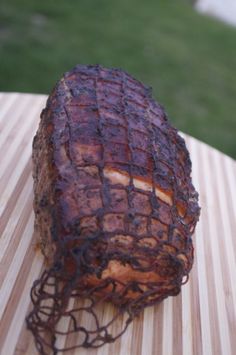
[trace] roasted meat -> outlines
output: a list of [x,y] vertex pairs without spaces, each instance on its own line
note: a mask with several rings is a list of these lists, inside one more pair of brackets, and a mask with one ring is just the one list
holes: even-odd
[[[65,74],[53,90],[42,113],[39,128],[33,142],[33,160],[35,227],[39,245],[48,262],[48,270],[38,282],[39,291],[32,290],[32,299],[35,306],[27,321],[29,327],[36,336],[39,350],[43,353],[44,349],[36,328],[50,323],[50,329],[54,329],[60,317],[53,311],[40,323],[38,310],[42,304],[42,292],[49,279],[53,278],[55,284],[61,285],[54,289],[55,299],[61,298],[61,315],[64,311],[69,298],[76,292],[77,297],[87,297],[95,299],[104,299],[116,304],[118,309],[129,310],[130,319],[146,306],[162,300],[169,295],[177,295],[192,266],[193,256],[192,235],[199,216],[198,196],[191,182],[191,162],[184,141],[170,123],[162,107],[152,98],[150,89],[121,70],[104,68],[100,66],[86,66],[78,65],[71,71]],[[87,339],[83,346],[97,346],[96,342],[91,342]],[[112,340],[112,336],[103,338],[103,342]],[[56,342],[50,340],[52,349]]]

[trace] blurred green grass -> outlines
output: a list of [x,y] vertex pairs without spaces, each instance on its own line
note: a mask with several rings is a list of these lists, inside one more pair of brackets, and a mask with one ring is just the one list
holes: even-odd
[[48,94],[55,83],[63,73],[78,63],[94,64],[99,63],[105,66],[123,68],[140,80],[153,87],[153,95],[164,106],[171,120],[177,128],[202,140],[236,158],[236,44],[236,29],[208,17],[200,15],[194,11],[189,0],[150,0],[146,2],[139,0],[122,0],[118,1],[106,0],[60,0],[56,2],[52,0],[2,0],[0,4],[0,91],[12,91],[42,93]]

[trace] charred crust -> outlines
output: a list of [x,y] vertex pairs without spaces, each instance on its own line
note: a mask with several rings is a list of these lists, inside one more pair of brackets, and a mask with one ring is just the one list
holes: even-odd
[[[110,69],[97,65],[77,65],[74,69],[64,74],[63,78],[57,83],[47,101],[46,108],[42,111],[40,124],[33,142],[33,161],[35,225],[43,253],[48,258],[51,268],[43,274],[38,283],[41,287],[37,300],[33,298],[34,308],[28,320],[28,326],[34,333],[43,349],[37,326],[48,328],[48,324],[40,319],[40,303],[47,294],[46,288],[53,277],[56,291],[63,282],[65,291],[57,291],[53,297],[55,309],[62,315],[64,309],[57,309],[60,300],[64,306],[71,294],[87,298],[94,304],[97,296],[118,305],[120,311],[127,311],[129,315],[128,323],[146,306],[159,302],[169,295],[178,295],[184,276],[189,275],[193,262],[193,252],[192,237],[200,212],[197,193],[191,181],[191,160],[184,140],[171,124],[163,107],[152,98],[151,89],[120,69]],[[49,316],[52,327],[51,336],[51,349],[55,350],[55,319]],[[95,346],[97,342],[91,341],[89,331],[84,329],[85,339],[81,346]],[[97,340],[108,342],[115,340],[108,334],[102,336],[96,319],[98,331]]]

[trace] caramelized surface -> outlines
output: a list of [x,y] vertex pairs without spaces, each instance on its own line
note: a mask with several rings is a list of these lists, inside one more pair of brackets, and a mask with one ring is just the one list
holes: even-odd
[[[48,100],[46,109],[42,113],[40,126],[34,141],[33,161],[34,165],[36,226],[43,252],[50,261],[54,260],[54,250],[59,251],[63,247],[69,250],[86,245],[86,239],[92,238],[94,242],[89,244],[89,272],[85,272],[81,279],[88,288],[101,283],[105,279],[112,278],[119,283],[119,292],[133,282],[149,284],[156,288],[157,296],[166,288],[167,296],[190,270],[193,262],[193,251],[191,237],[199,215],[196,193],[192,185],[190,176],[191,164],[184,141],[170,124],[161,106],[152,99],[148,88],[121,70],[103,68],[99,66],[77,66],[60,80]],[[76,264],[72,257],[66,257],[65,266],[71,273],[75,272]],[[135,298],[140,296],[141,292],[127,292],[123,298]],[[104,288],[102,293],[106,293],[109,288]]]
[[[161,106],[152,99],[148,88],[121,70],[103,68],[99,66],[77,66],[60,80],[51,94],[43,112],[33,147],[35,225],[40,246],[49,263],[49,267],[34,284],[31,291],[31,297],[34,307],[27,319],[27,325],[34,335],[40,354],[56,353],[61,350],[55,340],[63,335],[58,328],[61,319],[68,319],[71,327],[65,334],[75,335],[77,340],[73,347],[97,347],[113,341],[123,333],[132,319],[140,313],[144,307],[162,301],[166,296],[177,295],[192,266],[193,260],[192,234],[199,216],[197,196],[191,182],[191,163],[184,141],[170,124]],[[111,301],[116,305],[116,312],[108,323],[102,324],[98,311],[100,302]],[[127,320],[118,333],[113,334],[112,325],[120,314],[126,314]],[[94,322],[90,328],[81,321],[81,312],[93,317]],[[80,299],[89,305],[67,309],[71,301]]]

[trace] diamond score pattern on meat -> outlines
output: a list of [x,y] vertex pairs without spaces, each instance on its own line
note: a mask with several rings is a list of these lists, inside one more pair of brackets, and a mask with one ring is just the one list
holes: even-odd
[[[33,145],[33,159],[35,230],[39,246],[47,260],[47,268],[33,286],[31,292],[33,307],[27,318],[27,325],[34,335],[37,348],[41,354],[47,354],[51,349],[55,354],[60,350],[72,349],[80,346],[97,347],[113,341],[123,333],[131,321],[146,307],[161,301],[168,296],[178,294],[183,283],[187,281],[193,261],[192,235],[199,216],[198,196],[191,182],[191,162],[184,141],[170,124],[163,109],[151,96],[151,90],[122,70],[104,68],[100,66],[86,66],[78,65],[58,82],[48,99],[47,104],[41,115],[41,120]],[[115,305],[109,320],[102,321],[98,311],[108,302]],[[85,327],[83,323],[83,314],[90,319],[91,328]],[[123,327],[113,325],[123,315]],[[61,346],[60,339],[67,336],[67,340]],[[68,326],[63,330],[63,324]]]

